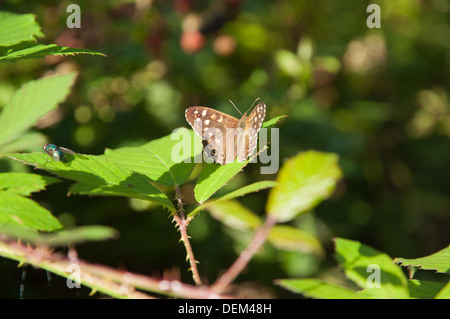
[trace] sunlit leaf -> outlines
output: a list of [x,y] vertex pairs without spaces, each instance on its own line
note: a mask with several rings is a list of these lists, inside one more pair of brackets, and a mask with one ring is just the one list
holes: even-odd
[[233,199],[237,197],[240,197],[253,192],[257,192],[257,191],[275,186],[277,182],[269,181],[260,181],[243,187],[229,193],[219,198],[210,200],[205,202],[194,209],[189,215],[189,217],[193,217],[200,211],[207,208],[210,204],[215,204],[221,201],[225,201]]
[[410,297],[413,298],[428,299],[435,298],[440,293],[442,293],[445,288],[446,283],[440,282],[435,282],[420,280],[412,279],[408,281],[408,288],[410,293]]
[[205,201],[213,195],[238,173],[248,164],[249,160],[240,163],[236,160],[234,163],[230,163],[225,165],[221,165],[216,163],[204,165],[202,170],[198,178],[197,183],[194,190],[194,194],[196,199],[199,203],[203,203]]
[[450,299],[450,280],[441,290],[435,297],[437,299]]
[[261,220],[257,215],[247,208],[236,201],[232,200],[229,201],[219,202],[208,205],[208,210],[213,217],[230,227],[235,229],[244,230],[255,230],[261,224]]
[[45,231],[53,231],[62,228],[62,226],[56,218],[47,210],[39,205],[34,201],[28,198],[12,193],[4,191],[0,191],[0,225],[12,225],[29,228],[29,229]]
[[[359,286],[364,289],[364,292],[378,298],[408,298],[409,296],[407,284],[407,280],[400,267],[394,263],[391,257],[375,249],[356,241],[339,238],[335,238],[336,252],[336,258],[344,270],[347,277],[353,281]],[[375,286],[379,283],[379,287]]]
[[[109,160],[138,173],[148,176],[151,180],[163,185],[169,186],[180,185],[185,182],[191,173],[195,165],[194,158],[203,151],[197,146],[201,144],[201,139],[191,130],[181,128],[178,133],[185,137],[181,140],[179,139],[172,139],[172,134],[159,139],[153,140],[140,147],[126,147],[113,150],[106,150],[105,155]],[[185,148],[185,154],[173,153],[180,148]]]
[[32,192],[36,192],[45,189],[46,186],[54,183],[59,182],[59,179],[52,177],[26,173],[0,173],[0,191],[5,191],[25,196],[29,196]]
[[173,211],[175,210],[173,203],[168,199],[166,195],[157,188],[151,184],[149,179],[145,176],[139,173],[134,172],[109,160],[104,156],[99,156],[75,154],[66,154],[66,161],[54,162],[47,154],[38,152],[32,153],[18,153],[8,154],[8,157],[18,160],[27,164],[32,165],[50,172],[60,177],[76,181],[77,183],[71,187],[70,192],[88,195],[123,196],[148,200],[168,208]]
[[0,46],[8,46],[16,44],[23,41],[33,41],[37,37],[43,37],[43,33],[40,31],[40,27],[35,20],[35,15],[31,14],[16,14],[16,13],[0,11],[0,20],[1,24],[0,33]]
[[27,151],[31,151],[36,149],[36,145],[45,145],[47,141],[46,137],[42,134],[38,132],[25,131],[23,134],[4,144],[0,146],[0,154],[8,153],[27,150]]
[[262,128],[269,128],[274,126],[280,121],[284,118],[286,118],[289,116],[285,115],[281,115],[264,122],[262,125]]
[[106,56],[102,53],[86,49],[82,49],[66,47],[62,47],[55,44],[51,44],[47,45],[30,42],[22,42],[11,47],[0,47],[0,61],[9,62],[14,62],[18,60],[36,58],[43,58],[48,55],[59,56],[64,56],[81,54],[85,54]]
[[27,83],[17,90],[7,105],[3,109],[0,114],[0,145],[5,143],[18,136],[25,130],[35,124],[38,119],[53,110],[64,100],[70,92],[70,88],[74,82],[76,76],[75,72],[70,74],[48,77],[33,81]]
[[313,235],[303,230],[287,225],[275,225],[271,230],[268,237],[268,241],[277,248],[285,250],[295,250],[300,251],[306,253],[313,253],[317,255],[323,255],[323,250],[319,240]]
[[449,246],[435,253],[425,257],[417,258],[413,259],[399,258],[395,258],[393,261],[403,266],[413,266],[422,269],[432,270],[436,270],[437,272],[446,273],[450,274],[450,246]]
[[267,213],[274,216],[278,222],[283,222],[288,221],[297,216],[310,210],[331,194],[335,187],[338,180],[342,174],[337,162],[338,158],[336,154],[313,151],[308,151],[299,154],[285,162],[278,173],[277,180],[278,184],[270,190],[266,208]]

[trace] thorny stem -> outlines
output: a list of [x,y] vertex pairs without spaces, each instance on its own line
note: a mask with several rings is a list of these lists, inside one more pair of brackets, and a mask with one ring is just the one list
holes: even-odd
[[[136,298],[140,299],[153,297],[136,289],[139,289],[179,298],[209,299],[214,298],[233,298],[233,296],[221,295],[216,294],[206,287],[199,287],[182,283],[178,280],[168,279],[159,279],[135,273],[115,269],[107,266],[95,264],[91,264],[81,259],[77,259],[76,263],[79,268],[79,274],[81,278],[81,284],[90,288],[94,291],[99,291],[116,298]],[[72,280],[72,275],[68,270],[68,266],[73,265],[73,259],[58,252],[51,251],[50,248],[44,246],[35,248],[29,245],[25,245],[4,237],[0,236],[0,256],[15,260],[19,262],[19,267],[26,265],[31,265],[37,268],[40,268]]]
[[268,214],[264,224],[258,229],[252,241],[248,247],[244,250],[232,265],[211,287],[211,291],[216,293],[220,293],[225,290],[244,269],[266,240],[269,233],[271,229],[276,223],[276,219]]
[[181,240],[182,240],[186,249],[187,254],[187,258],[190,264],[190,269],[192,272],[194,281],[197,286],[202,285],[197,266],[193,251],[191,246],[187,232],[187,226],[190,220],[185,218],[184,210],[184,206],[181,198],[181,194],[178,185],[175,185],[176,196],[178,203],[179,215],[174,213],[174,219],[178,225],[181,236]]

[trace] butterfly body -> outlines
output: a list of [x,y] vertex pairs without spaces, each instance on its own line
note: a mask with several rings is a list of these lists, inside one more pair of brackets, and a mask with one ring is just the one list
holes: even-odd
[[204,151],[208,157],[214,161],[223,165],[233,162],[236,158],[241,162],[247,159],[248,156],[252,154],[256,146],[257,140],[257,135],[265,116],[265,109],[266,107],[264,103],[259,103],[249,115],[245,113],[238,119],[225,113],[206,107],[197,106],[186,109],[185,116],[187,121],[198,135],[204,140]]

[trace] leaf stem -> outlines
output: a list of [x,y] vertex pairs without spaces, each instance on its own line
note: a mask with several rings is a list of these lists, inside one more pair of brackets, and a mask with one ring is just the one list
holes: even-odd
[[190,264],[190,269],[192,272],[194,282],[198,286],[202,285],[202,284],[198,270],[197,265],[187,232],[187,227],[189,223],[190,219],[186,219],[184,212],[184,207],[181,196],[180,190],[178,186],[179,185],[175,185],[176,197],[178,204],[179,215],[174,213],[174,219],[179,229],[181,235],[181,239],[183,242],[186,249],[187,254],[187,258]]
[[244,269],[252,258],[259,250],[266,240],[269,233],[272,228],[276,223],[276,219],[272,216],[268,215],[264,223],[257,231],[253,239],[249,245],[240,255],[227,271],[211,286],[211,290],[216,293],[220,293],[226,289],[236,278]]

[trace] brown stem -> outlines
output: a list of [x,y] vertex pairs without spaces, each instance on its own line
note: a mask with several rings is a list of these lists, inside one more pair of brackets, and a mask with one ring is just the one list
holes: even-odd
[[[139,289],[164,295],[180,298],[210,299],[213,298],[233,298],[233,296],[219,295],[213,292],[206,287],[199,287],[182,283],[178,280],[168,279],[159,279],[135,273],[115,269],[108,266],[89,263],[81,259],[77,259],[75,264],[79,266],[81,280],[81,284],[91,288],[95,291],[99,291],[111,296],[118,298],[154,298],[151,296],[135,289]],[[19,262],[19,266],[29,265],[46,270],[66,278],[72,276],[67,271],[69,265],[73,265],[74,259],[57,252],[53,252],[49,247],[41,247],[35,248],[29,245],[25,245],[4,237],[0,236],[0,256],[15,260]]]
[[226,289],[244,269],[252,258],[258,251],[265,241],[272,227],[276,224],[276,219],[269,215],[266,218],[265,222],[257,231],[252,241],[249,245],[240,255],[232,265],[211,287],[211,291],[216,293],[220,293]]
[[174,219],[178,226],[181,235],[181,239],[183,242],[186,249],[187,254],[187,258],[190,264],[190,269],[193,275],[193,279],[196,285],[198,286],[202,285],[197,266],[193,251],[191,246],[187,232],[187,227],[189,223],[189,219],[186,219],[184,213],[184,206],[181,198],[181,194],[178,185],[175,185],[176,196],[177,198],[179,211],[179,215],[174,214]]

